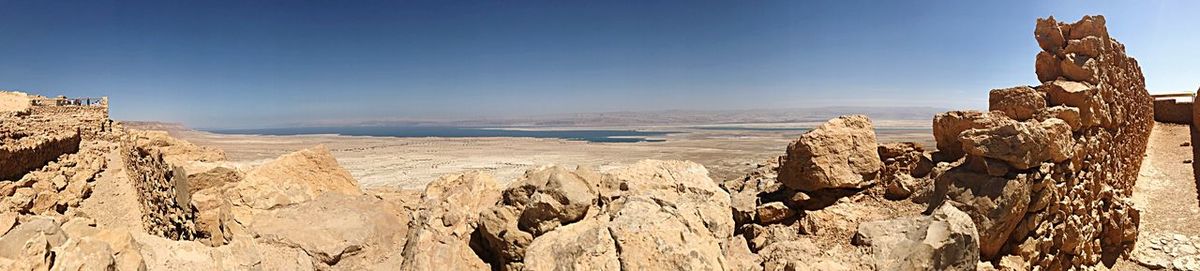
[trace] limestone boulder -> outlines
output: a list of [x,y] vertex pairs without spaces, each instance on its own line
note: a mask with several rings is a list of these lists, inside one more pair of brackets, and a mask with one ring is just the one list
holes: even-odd
[[1074,142],[1069,124],[1059,119],[1053,118],[1040,122],[1033,121],[1025,122],[1016,122],[990,128],[966,130],[960,136],[960,141],[967,153],[971,155],[996,159],[1005,161],[1017,169],[1025,169],[1040,166],[1042,162],[1049,161],[1060,162],[1072,158],[1074,150]]
[[350,173],[340,166],[326,147],[318,146],[284,155],[250,171],[232,190],[234,204],[264,210],[298,203],[310,200],[325,192],[331,192],[352,195],[363,194]]
[[1025,86],[1016,87],[991,90],[989,96],[989,110],[1004,112],[1006,116],[1018,121],[1022,121],[1027,120],[1033,117],[1035,113],[1047,106],[1045,95],[1031,87]]
[[1043,18],[1037,19],[1034,34],[1039,45],[1044,51],[1051,52],[1056,52],[1065,46],[1066,39],[1057,22],[1053,17],[1043,19]]
[[1043,51],[1036,55],[1035,62],[1035,72],[1040,82],[1047,82],[1059,79],[1062,73],[1059,61],[1052,53]]
[[1043,85],[1039,88],[1047,94],[1048,101],[1050,105],[1075,107],[1079,111],[1080,127],[1083,128],[1098,126],[1107,120],[1107,113],[1104,109],[1104,103],[1097,94],[1099,89],[1092,85],[1087,83],[1063,80],[1056,80]]
[[590,219],[564,226],[539,237],[528,246],[522,265],[528,270],[610,270],[614,271],[621,270],[620,251],[608,228],[604,219]]
[[1056,118],[1061,120],[1068,124],[1068,125],[1073,132],[1079,131],[1082,127],[1082,122],[1079,109],[1074,107],[1060,105],[1060,106],[1049,107],[1038,111],[1033,118],[1039,121],[1044,121],[1052,118]]
[[701,165],[690,162],[645,160],[625,168],[608,171],[604,186],[617,188],[605,200],[603,209],[581,221],[564,226],[533,240],[525,256],[525,265],[528,270],[550,270],[552,262],[559,266],[576,266],[614,271],[618,267],[623,270],[726,270],[741,264],[727,258],[727,243],[732,237],[734,223],[730,214],[729,195],[708,177],[708,171]]
[[933,133],[936,143],[938,151],[938,157],[935,157],[937,161],[952,161],[962,157],[965,153],[963,145],[959,139],[960,134],[966,130],[989,128],[1011,123],[1016,122],[1002,114],[994,114],[989,112],[969,111],[951,111],[936,115],[933,122]]
[[601,178],[600,174],[587,168],[581,168],[570,170],[560,166],[553,166],[527,171],[522,179],[514,183],[504,191],[501,203],[481,214],[480,230],[486,245],[491,250],[496,252],[493,264],[504,265],[504,269],[520,269],[526,248],[533,239],[557,228],[581,220],[597,203]]
[[53,270],[117,270],[117,263],[114,257],[115,253],[106,242],[90,239],[71,239],[62,245],[51,250],[56,254]]
[[132,240],[144,261],[145,270],[292,270],[317,270],[322,265],[310,257],[301,249],[280,244],[276,245],[259,242],[250,238],[238,238],[229,244],[217,247],[211,247],[200,242],[184,241],[176,241],[144,233],[132,233]]
[[764,271],[810,270],[826,270],[833,271],[854,270],[855,265],[845,263],[838,259],[825,255],[825,251],[816,246],[811,240],[805,237],[792,240],[784,241],[772,244],[759,251],[762,261]]
[[192,195],[191,202],[192,206],[196,211],[195,224],[198,235],[204,243],[214,246],[228,244],[234,236],[232,228],[235,222],[232,204],[217,187],[200,191]]
[[49,270],[55,262],[53,248],[61,246],[68,241],[68,236],[51,217],[35,216],[23,221],[0,238],[0,268],[7,270]]
[[967,170],[965,167],[959,167],[942,174],[938,182],[948,184],[949,188],[946,195],[949,200],[948,204],[968,214],[978,231],[978,239],[979,253],[985,259],[992,259],[1000,250],[1009,238],[1010,234],[1022,220],[1029,206],[1031,199],[1031,190],[1028,179],[1020,178],[1008,179],[1004,177],[996,177]]
[[421,197],[421,203],[413,213],[403,252],[403,263],[402,270],[440,270],[491,270],[490,266],[472,250],[470,241],[480,222],[480,214],[498,203],[501,197],[501,190],[496,182],[490,175],[479,172],[467,172],[469,173],[446,175],[427,185]]
[[831,188],[859,188],[865,186],[875,177],[882,165],[876,149],[878,145],[873,126],[867,116],[857,115],[849,115],[833,119],[804,134],[789,145],[785,156],[781,157],[779,179],[783,184],[790,188],[803,191],[814,191]]
[[[399,217],[406,213],[375,197],[363,195],[347,195],[336,193],[325,193],[312,200],[294,205],[283,207],[258,215],[248,228],[260,242],[299,248],[310,257],[326,265],[336,265],[344,268],[351,257],[368,258],[378,261],[385,261],[393,256],[399,259],[400,250],[407,234],[407,222]],[[359,266],[366,269],[375,269],[370,266]]]
[[966,214],[949,205],[944,205],[928,216],[906,217],[888,220],[861,223],[854,238],[854,244],[869,247],[869,258],[875,270],[974,270],[979,260],[979,240],[975,226],[970,217]]

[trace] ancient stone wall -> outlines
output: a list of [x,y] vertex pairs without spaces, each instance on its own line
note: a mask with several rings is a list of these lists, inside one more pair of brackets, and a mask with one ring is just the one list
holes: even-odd
[[195,219],[196,213],[189,202],[186,175],[181,168],[172,166],[163,159],[163,153],[158,149],[139,145],[136,136],[123,143],[122,152],[128,176],[133,183],[138,192],[138,199],[141,204],[143,224],[146,230],[150,233],[177,240],[193,240],[196,235]]
[[109,118],[107,105],[102,105],[78,106],[74,105],[52,106],[33,106],[29,108],[29,118],[33,120],[39,121],[48,129],[54,129],[77,128],[84,139],[102,139],[107,133],[112,131],[112,123]]
[[27,131],[8,132],[0,131],[0,180],[16,180],[32,170],[39,168],[56,159],[63,154],[74,153],[79,150],[80,136],[77,130],[67,130],[65,131],[47,131],[43,133],[32,134]]
[[[1130,251],[1137,237],[1139,214],[1129,201],[1153,123],[1153,103],[1144,86],[1144,79],[1136,60],[1126,56],[1124,46],[1108,36],[1103,16],[1086,16],[1076,23],[1060,23],[1051,18],[1038,20],[1035,35],[1043,51],[1036,56],[1036,73],[1042,86],[993,90],[992,99],[1019,96],[1025,99],[992,102],[991,114],[953,112],[938,115],[934,124],[969,128],[957,133],[935,133],[940,149],[944,142],[957,142],[965,158],[952,161],[943,159],[950,167],[937,173],[937,189],[957,207],[970,215],[978,227],[982,260],[996,260],[1005,255],[1018,255],[1031,266],[1046,270],[1060,270],[1113,262]],[[1029,108],[1037,108],[1035,112],[1024,112]]]
[[1182,101],[1178,98],[1165,98],[1156,98],[1154,101],[1154,117],[1155,121],[1161,122],[1181,124],[1192,124],[1193,106],[1194,106],[1192,101]]

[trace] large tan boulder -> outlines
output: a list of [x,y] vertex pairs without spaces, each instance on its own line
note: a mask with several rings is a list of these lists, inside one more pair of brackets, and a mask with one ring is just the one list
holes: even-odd
[[572,171],[560,166],[552,166],[527,171],[522,179],[512,184],[504,191],[501,203],[482,213],[480,228],[484,243],[493,253],[495,257],[493,264],[502,265],[504,270],[520,270],[526,248],[532,240],[561,226],[579,221],[593,208],[597,205],[598,191],[601,180],[600,174],[584,167]]
[[413,213],[403,252],[403,263],[402,270],[475,270],[491,270],[490,266],[472,250],[470,241],[479,224],[480,213],[485,210],[494,206],[500,199],[501,191],[497,183],[490,175],[479,172],[448,175],[428,184],[422,196],[420,206]]
[[[282,245],[299,248],[320,264],[329,265],[336,265],[340,268],[346,268],[349,263],[385,262],[392,258],[399,263],[401,250],[407,233],[407,222],[399,217],[407,214],[393,205],[372,196],[325,193],[313,200],[294,205],[283,207],[258,215],[249,229],[260,242]],[[364,269],[377,269],[382,267],[367,265],[356,267]],[[355,261],[350,257],[367,259],[364,261]]]
[[51,249],[61,246],[68,241],[67,235],[51,217],[34,216],[23,221],[0,238],[0,269],[9,270],[48,270],[54,263],[54,254]]
[[1015,120],[1022,121],[1032,118],[1037,111],[1047,107],[1046,99],[1044,94],[1028,86],[1015,87],[991,90],[989,94],[989,110],[1004,112],[1005,115]]
[[284,155],[275,160],[260,166],[247,173],[242,181],[238,182],[231,192],[234,204],[259,209],[269,209],[299,203],[313,199],[322,193],[328,192],[352,195],[363,194],[350,173],[340,166],[326,147],[319,146]]
[[938,151],[938,160],[943,161],[952,161],[962,157],[965,153],[963,146],[959,139],[960,134],[964,131],[974,129],[989,128],[1009,123],[1016,122],[1003,114],[994,114],[989,112],[969,111],[951,111],[936,115],[933,121],[932,129]]
[[873,126],[867,116],[857,115],[849,115],[833,119],[804,134],[788,146],[787,154],[781,158],[779,174],[779,180],[789,188],[805,191],[814,191],[830,188],[859,188],[869,183],[883,165],[876,150],[877,142]]
[[1053,106],[1066,106],[1075,108],[1079,111],[1081,127],[1084,128],[1100,125],[1107,120],[1107,114],[1103,107],[1104,103],[1101,96],[1097,96],[1099,89],[1088,83],[1063,80],[1056,80],[1048,82],[1041,86],[1040,90],[1046,93],[1048,103]]
[[734,223],[730,214],[729,195],[714,183],[703,166],[690,162],[646,160],[630,166],[608,172],[604,187],[617,188],[602,209],[582,221],[560,227],[533,241],[526,252],[525,263],[526,270],[559,270],[557,266],[574,266],[588,269],[611,270],[621,269],[626,270],[728,270],[737,266],[742,266],[741,262],[726,258],[728,242],[732,236]]
[[1067,122],[1054,118],[1043,121],[1015,122],[989,128],[966,130],[960,136],[960,140],[966,152],[971,155],[996,159],[1007,162],[1017,169],[1026,169],[1037,166],[1046,161],[1061,162],[1071,158],[1074,150],[1074,141],[1071,135],[1071,129]]
[[974,270],[979,260],[979,241],[974,223],[968,215],[949,205],[944,205],[928,216],[906,217],[888,220],[867,222],[860,224],[854,239],[855,244],[869,247],[870,259],[875,270]]
[[985,259],[991,259],[996,256],[1009,238],[1011,233],[1021,221],[1029,207],[1031,199],[1031,189],[1026,179],[1010,179],[969,171],[964,168],[956,168],[939,176],[939,183],[944,183],[949,185],[947,197],[950,201],[944,205],[951,205],[969,215],[979,233],[978,238],[979,253]]
[[526,270],[609,270],[614,271],[621,270],[620,252],[614,239],[605,225],[605,221],[598,219],[590,219],[561,227],[537,238],[526,250],[523,265]]
[[238,238],[229,244],[217,247],[211,247],[203,243],[190,241],[177,241],[143,233],[132,233],[132,240],[144,260],[145,270],[306,270],[317,270],[319,263],[310,257],[300,248],[290,247],[280,244],[276,245],[259,242],[249,238]]

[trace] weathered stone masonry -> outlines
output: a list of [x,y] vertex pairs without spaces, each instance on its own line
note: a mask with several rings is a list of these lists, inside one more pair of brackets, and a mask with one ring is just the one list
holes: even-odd
[[[951,167],[938,177],[938,185],[949,186],[946,193],[952,204],[970,214],[979,229],[981,255],[984,260],[995,260],[1005,255],[1016,255],[1040,270],[1062,270],[1077,266],[1092,266],[1103,262],[1109,264],[1130,251],[1137,238],[1139,214],[1129,201],[1153,124],[1153,102],[1144,85],[1144,79],[1136,60],[1126,56],[1123,44],[1109,37],[1103,16],[1086,16],[1074,24],[1061,23],[1052,19],[1039,19],[1034,33],[1043,51],[1036,56],[1036,72],[1041,86],[993,90],[992,98],[1027,97],[1016,103],[992,101],[992,112],[952,112],[938,115],[934,122],[935,137],[942,152],[965,155],[965,159],[939,154],[940,162]],[[1037,108],[1031,115],[1024,109]]]

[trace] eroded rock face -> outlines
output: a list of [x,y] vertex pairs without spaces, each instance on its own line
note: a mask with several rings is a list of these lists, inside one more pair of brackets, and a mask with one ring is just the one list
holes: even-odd
[[[596,213],[581,221],[560,227],[532,241],[525,257],[525,267],[529,270],[550,270],[556,266],[571,266],[605,270],[724,270],[741,265],[727,258],[726,242],[732,237],[734,222],[730,215],[729,195],[718,187],[708,176],[703,166],[689,162],[645,160],[625,168],[608,172],[603,187],[616,188],[603,200],[608,202]],[[597,242],[580,244],[580,241]]]
[[322,146],[312,148],[303,150],[284,155],[252,170],[232,189],[234,204],[260,209],[269,209],[303,202],[314,198],[324,192],[332,192],[350,195],[363,194],[350,173],[339,165],[328,149]]
[[787,155],[781,158],[779,180],[789,188],[804,191],[814,191],[831,188],[860,188],[875,178],[882,164],[877,152],[877,143],[873,126],[867,116],[851,115],[833,119],[806,133],[788,146]]
[[959,168],[950,171],[940,176],[940,182],[950,183],[950,187],[947,196],[950,200],[950,204],[970,215],[978,232],[978,244],[980,253],[985,259],[991,258],[998,253],[1026,212],[1030,202],[1030,188],[1025,178],[1007,179],[1003,177],[995,177]]
[[968,215],[948,205],[944,205],[929,216],[906,217],[889,220],[868,222],[860,224],[854,240],[855,244],[869,247],[871,261],[875,270],[974,270],[979,259],[979,239],[976,234],[975,225]]
[[989,112],[969,111],[951,111],[936,115],[933,121],[933,132],[939,153],[939,157],[944,157],[943,160],[955,160],[962,157],[965,153],[958,137],[962,132],[973,129],[984,129],[998,126],[1014,122],[1012,119],[1007,117],[1002,114],[993,114]]
[[492,264],[501,265],[503,270],[520,270],[527,246],[536,238],[561,226],[580,221],[597,203],[601,178],[600,174],[586,168],[571,170],[558,166],[527,171],[521,180],[511,185],[504,191],[501,204],[481,213],[480,231],[487,247],[495,253]]
[[1040,165],[1044,161],[1062,162],[1073,156],[1074,142],[1071,137],[1070,126],[1064,121],[1054,118],[1039,122],[1015,122],[989,128],[968,130],[959,135],[959,139],[966,153],[976,156],[1002,160],[1007,162],[1017,169],[1026,169]]
[[[399,260],[403,239],[407,234],[407,221],[400,220],[398,216],[402,211],[374,197],[362,195],[347,195],[336,193],[323,193],[311,201],[276,209],[256,216],[249,228],[260,242],[276,244],[299,248],[310,257],[326,265],[347,266],[343,259],[351,255],[374,259],[395,257]],[[367,269],[375,269],[380,267],[364,266],[357,267]]]
[[479,172],[469,172],[464,174],[456,174],[444,176],[427,185],[422,197],[419,209],[413,212],[406,243],[404,247],[402,270],[473,270],[490,270],[490,266],[473,250],[470,243],[479,224],[480,213],[496,204],[501,196],[501,191],[497,183],[490,175]]
[[1028,86],[1022,86],[1009,88],[991,90],[989,96],[989,110],[1004,112],[1006,116],[1019,121],[1023,121],[1032,118],[1037,111],[1046,107],[1046,99],[1044,94]]

